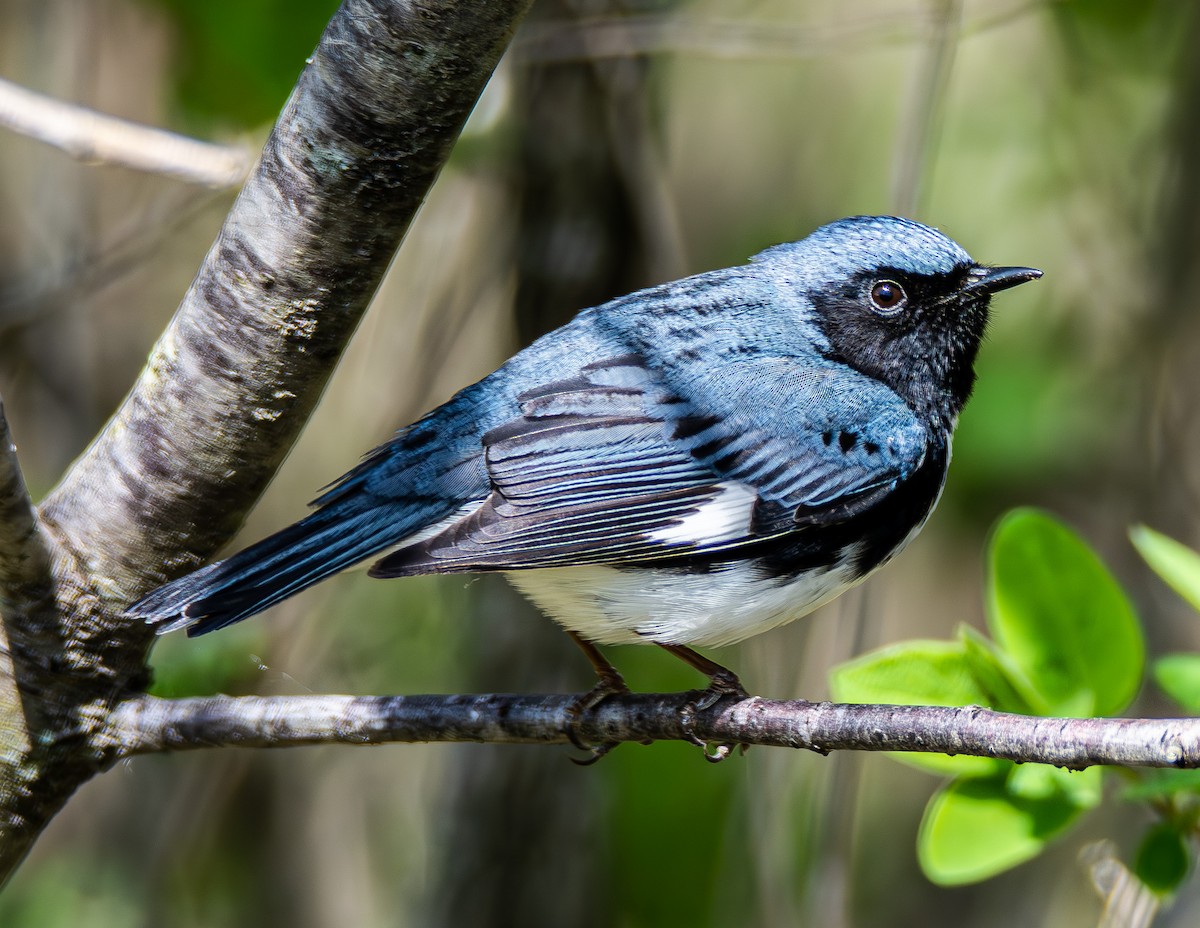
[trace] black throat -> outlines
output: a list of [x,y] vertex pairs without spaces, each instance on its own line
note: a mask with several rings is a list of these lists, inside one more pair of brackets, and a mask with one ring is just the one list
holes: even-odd
[[914,286],[913,309],[902,319],[880,319],[848,298],[859,288],[810,294],[816,319],[831,346],[827,356],[889,386],[935,432],[952,432],[959,414],[971,394],[975,381],[974,363],[988,318],[987,296],[969,296],[958,293],[939,293],[942,287],[928,284],[923,287]]

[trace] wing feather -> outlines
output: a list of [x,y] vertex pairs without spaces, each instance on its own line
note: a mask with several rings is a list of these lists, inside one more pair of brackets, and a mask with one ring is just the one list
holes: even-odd
[[687,392],[634,357],[622,357],[584,368],[579,376],[546,385],[521,397],[521,415],[484,434],[485,464],[493,490],[483,504],[437,534],[393,553],[372,568],[375,576],[665,560],[733,549],[781,534],[848,518],[874,502],[919,467],[925,452],[925,430],[895,394],[861,374],[815,359],[753,359],[718,372],[721,381],[692,377]]

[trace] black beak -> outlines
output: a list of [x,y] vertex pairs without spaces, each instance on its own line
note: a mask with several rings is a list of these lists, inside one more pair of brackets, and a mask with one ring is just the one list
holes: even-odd
[[991,294],[1040,278],[1044,274],[1041,270],[1028,267],[992,267],[978,266],[969,274],[967,283],[964,289],[969,292],[974,291],[981,291]]

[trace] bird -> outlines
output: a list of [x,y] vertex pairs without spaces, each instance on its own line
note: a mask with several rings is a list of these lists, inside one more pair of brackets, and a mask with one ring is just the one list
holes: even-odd
[[862,581],[901,551],[924,525],[941,495],[950,460],[952,435],[975,382],[975,363],[995,293],[1043,276],[1035,267],[980,265],[955,241],[927,225],[896,216],[856,216],[825,224],[800,241],[771,246],[743,264],[651,287],[587,309],[519,352],[497,370],[398,432],[325,490],[308,516],[239,552],[159,587],[127,610],[162,633],[183,628],[193,637],[237,623],[350,566],[373,558],[373,578],[498,571],[568,632],[596,668],[600,697],[625,685],[597,645],[657,644],[709,677],[710,700],[745,691],[734,673],[694,649],[729,645],[798,619]]

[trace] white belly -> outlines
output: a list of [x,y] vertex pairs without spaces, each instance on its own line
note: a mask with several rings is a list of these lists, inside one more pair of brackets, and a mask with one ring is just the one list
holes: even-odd
[[507,572],[509,581],[560,624],[591,641],[602,644],[659,642],[700,646],[721,646],[731,644],[794,620],[809,613],[864,578],[856,576],[845,551],[836,566],[826,571],[806,573],[790,579],[762,579],[750,561],[707,572],[684,573],[658,568],[623,570],[602,566],[583,566]]

